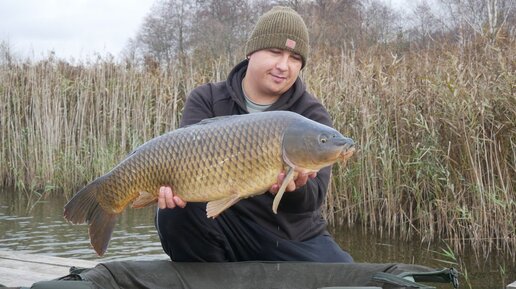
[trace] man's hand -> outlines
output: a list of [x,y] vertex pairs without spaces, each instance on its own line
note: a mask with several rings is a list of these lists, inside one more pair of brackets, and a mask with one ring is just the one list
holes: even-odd
[[167,186],[162,186],[159,190],[158,203],[158,207],[161,209],[169,208],[172,209],[178,206],[182,208],[186,206],[187,202],[183,201],[180,197],[174,194],[171,187]]
[[[315,173],[299,173],[298,176],[288,183],[287,188],[286,186],[285,192],[291,192],[307,184],[308,179],[314,179],[317,175],[317,173],[313,172]],[[273,194],[276,194],[281,186],[286,175],[284,172],[283,172],[278,175],[278,182],[271,187],[269,191]]]

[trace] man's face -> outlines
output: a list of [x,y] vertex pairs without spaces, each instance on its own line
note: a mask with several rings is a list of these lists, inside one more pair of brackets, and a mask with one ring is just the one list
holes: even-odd
[[286,92],[293,84],[296,80],[302,67],[302,57],[299,55],[286,50],[272,48],[257,51],[249,55],[249,62],[247,70],[246,77],[250,77],[254,84],[255,88],[261,91],[262,93],[273,96],[279,96]]

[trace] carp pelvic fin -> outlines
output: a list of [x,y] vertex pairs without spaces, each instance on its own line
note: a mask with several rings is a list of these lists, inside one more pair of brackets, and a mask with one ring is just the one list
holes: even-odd
[[134,200],[132,204],[132,208],[142,208],[147,206],[157,201],[157,196],[147,192],[140,192],[139,196]]
[[291,167],[290,167],[286,176],[284,180],[273,201],[273,204],[272,209],[275,214],[277,214],[277,210],[280,202],[287,186],[289,182],[293,179],[294,175],[294,169]]
[[238,194],[234,194],[230,196],[219,200],[211,201],[207,203],[206,212],[207,210],[207,217],[211,218],[215,218],[225,210],[233,205],[238,202],[241,198]]

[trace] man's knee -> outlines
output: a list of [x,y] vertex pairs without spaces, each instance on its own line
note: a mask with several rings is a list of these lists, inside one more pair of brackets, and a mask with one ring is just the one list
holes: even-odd
[[354,262],[352,256],[346,251],[341,248],[330,235],[325,235],[321,238],[323,238],[324,247],[326,248],[325,252],[326,258],[325,262],[333,262],[352,263]]
[[183,209],[181,208],[158,210],[156,218],[156,225],[162,246],[164,251],[174,261],[180,262],[221,261],[225,261],[225,251],[224,240],[218,232],[213,220],[206,218],[205,212],[203,208],[197,208],[194,204],[189,204]]

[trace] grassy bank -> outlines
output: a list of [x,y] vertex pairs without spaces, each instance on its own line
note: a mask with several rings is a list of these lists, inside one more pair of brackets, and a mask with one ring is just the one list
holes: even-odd
[[[407,239],[413,237],[428,241],[444,239],[460,251],[466,242],[477,246],[479,256],[499,250],[515,259],[516,247],[516,197],[514,191],[516,183],[516,109],[514,63],[515,43],[505,43],[502,48],[483,45],[464,48],[449,46],[428,51],[408,52],[396,55],[384,49],[372,49],[355,53],[346,51],[336,56],[314,54],[303,75],[308,87],[328,108],[338,129],[356,140],[360,147],[359,153],[345,166],[336,167],[326,210],[329,220],[336,224],[361,225],[379,233]],[[168,72],[157,69],[139,69],[105,59],[74,66],[53,58],[38,63],[5,61],[0,65],[0,119],[1,123],[0,176],[3,185],[13,185],[30,196],[36,192],[55,190],[70,195],[79,187],[108,170],[136,146],[153,137],[176,127],[187,92],[200,83],[223,79],[235,61],[213,60],[196,63],[188,59],[182,67]]]

